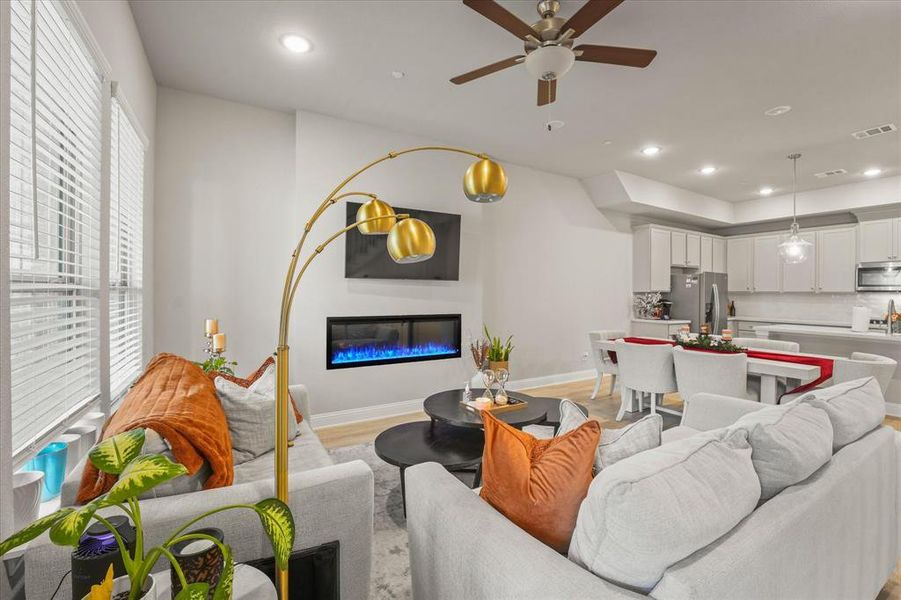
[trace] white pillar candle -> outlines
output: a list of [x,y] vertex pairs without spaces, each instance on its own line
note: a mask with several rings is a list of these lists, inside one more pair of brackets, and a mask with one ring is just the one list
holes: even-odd
[[206,319],[205,324],[205,332],[207,336],[213,335],[219,332],[219,325],[217,319]]
[[225,351],[226,347],[226,334],[222,333],[217,333],[212,336],[212,343],[214,351],[221,352]]

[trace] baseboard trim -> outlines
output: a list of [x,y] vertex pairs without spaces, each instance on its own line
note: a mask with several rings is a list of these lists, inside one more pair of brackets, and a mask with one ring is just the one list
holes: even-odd
[[[414,399],[365,407],[313,414],[311,418],[315,428],[329,427],[402,415],[421,411],[423,406],[424,398]],[[514,391],[589,379],[593,379],[597,375],[593,369],[510,381],[506,388]]]
[[886,414],[892,416],[901,417],[901,404],[889,402],[886,402]]

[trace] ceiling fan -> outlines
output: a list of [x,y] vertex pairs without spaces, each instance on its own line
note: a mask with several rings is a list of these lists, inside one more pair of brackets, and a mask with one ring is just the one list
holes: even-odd
[[522,63],[538,80],[538,107],[555,102],[557,80],[568,72],[576,61],[592,62],[643,68],[649,65],[658,53],[654,50],[583,44],[574,47],[575,40],[625,0],[588,0],[569,20],[556,16],[560,8],[559,0],[540,0],[536,8],[541,19],[529,26],[493,0],[463,0],[463,4],[474,10],[514,35],[523,41],[525,54],[511,57],[452,78],[451,82],[459,85]]

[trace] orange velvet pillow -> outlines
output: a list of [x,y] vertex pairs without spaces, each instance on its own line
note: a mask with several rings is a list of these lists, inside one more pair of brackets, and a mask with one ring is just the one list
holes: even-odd
[[592,480],[592,467],[601,432],[599,422],[591,420],[560,437],[540,440],[501,421],[487,411],[483,411],[485,443],[482,465],[483,485],[480,496],[523,530],[559,552],[567,552],[575,525],[580,505]]
[[[241,378],[233,375],[217,371],[212,371],[207,374],[210,379],[214,381],[216,377],[221,377],[244,388],[248,388],[258,379],[263,375],[268,367],[275,364],[274,358],[269,356],[261,365],[258,369],[245,378]],[[295,417],[297,423],[301,423],[303,419],[302,413],[299,410],[293,397],[289,392],[289,397]]]

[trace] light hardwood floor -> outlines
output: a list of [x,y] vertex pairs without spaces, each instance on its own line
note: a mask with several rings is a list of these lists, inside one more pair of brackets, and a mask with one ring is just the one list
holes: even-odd
[[[523,391],[535,396],[568,398],[587,407],[591,417],[599,421],[603,427],[612,428],[622,427],[632,420],[636,420],[641,415],[629,416],[629,412],[622,422],[616,422],[615,417],[620,405],[620,396],[618,392],[610,394],[608,376],[603,383],[596,399],[590,399],[594,384],[594,380],[587,380],[542,387]],[[316,431],[325,446],[331,448],[364,443],[371,441],[382,431],[397,424],[414,421],[425,420],[429,418],[422,411],[398,416],[331,427],[317,428]],[[901,561],[892,576],[875,600],[901,600]],[[665,397],[664,404],[676,408],[681,407],[681,401],[676,393]],[[885,424],[901,431],[901,417],[886,416]],[[667,426],[677,422],[678,418],[663,414]]]

